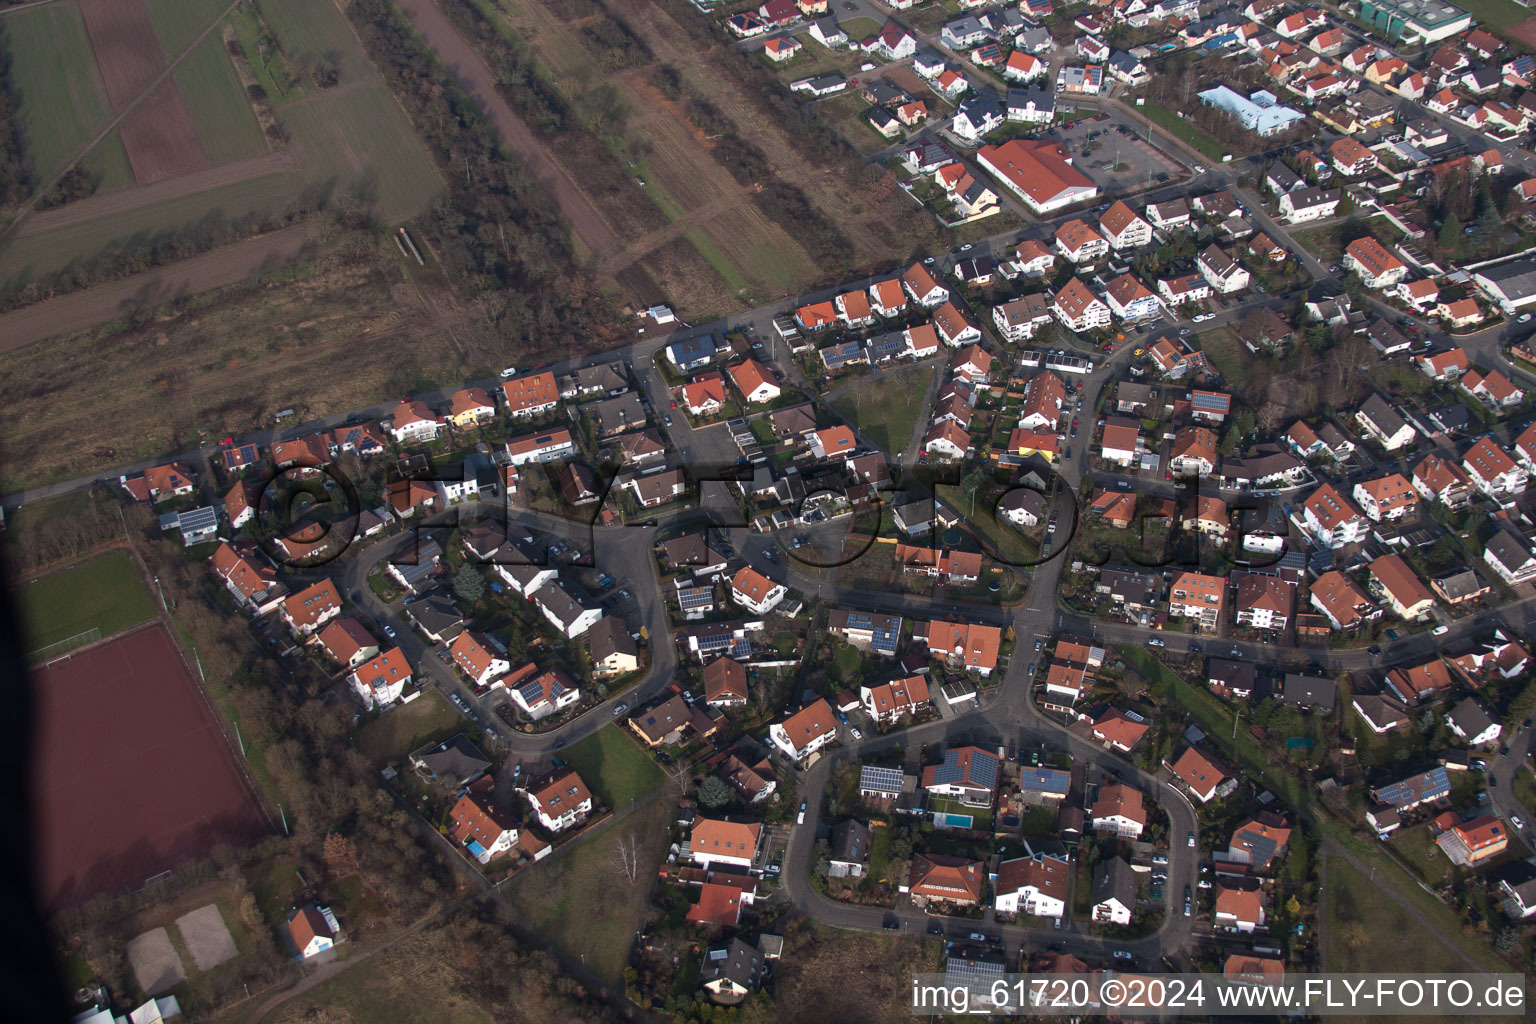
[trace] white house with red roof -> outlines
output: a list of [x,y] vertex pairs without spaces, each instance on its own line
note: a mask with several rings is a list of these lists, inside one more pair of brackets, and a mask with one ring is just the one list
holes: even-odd
[[[331,908],[320,906],[306,906],[294,910],[287,922],[289,933],[297,949],[300,959],[307,959],[332,948],[341,931],[339,923]],[[137,1012],[132,1018],[137,1019]]]
[[586,784],[574,770],[566,769],[529,784],[526,792],[530,806],[541,824],[551,832],[559,832],[583,822],[593,809],[593,798]]
[[1525,491],[1529,481],[1529,473],[1514,461],[1506,452],[1489,438],[1483,437],[1463,456],[1462,465],[1473,485],[1484,493],[1496,499],[1518,495]]
[[758,615],[766,614],[782,602],[787,593],[787,588],[774,582],[749,566],[745,566],[732,578],[731,591],[733,599],[739,604]]
[[511,665],[504,652],[486,635],[465,630],[458,635],[449,646],[450,658],[478,690],[484,689],[511,669]]
[[837,737],[837,724],[830,706],[825,699],[819,699],[769,727],[769,738],[772,743],[791,758],[797,761],[803,760],[835,741]]
[[400,699],[405,688],[412,680],[412,669],[403,652],[398,646],[362,664],[349,674],[348,681],[368,709],[391,706]]
[[400,402],[392,412],[388,429],[396,443],[417,443],[436,439],[446,422],[439,417],[422,401],[414,399]]
[[473,789],[462,793],[450,812],[449,831],[477,862],[483,865],[500,855],[509,851],[517,844],[520,832],[519,821],[510,811],[491,803],[487,789]]

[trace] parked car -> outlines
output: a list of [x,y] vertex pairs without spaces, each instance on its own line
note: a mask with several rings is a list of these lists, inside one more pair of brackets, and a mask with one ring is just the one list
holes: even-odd
[[849,729],[851,736],[856,741],[862,740],[862,732],[856,727],[850,725]]
[[515,366],[506,366],[500,373],[500,378],[510,378],[516,375],[518,371]]
[[797,824],[802,824],[804,823],[807,806],[807,802],[803,800],[800,805],[797,817]]
[[1196,845],[1196,838],[1195,833],[1192,831],[1188,833],[1187,840],[1187,846],[1193,849]]
[[1432,635],[1436,636],[1445,635],[1449,630],[1449,625],[1442,624],[1435,627],[1432,631]]
[[620,716],[626,712],[628,707],[626,703],[620,703],[613,708],[612,713],[614,717]]
[[1166,642],[1160,638],[1152,638],[1147,641],[1148,646],[1160,648],[1166,647]]

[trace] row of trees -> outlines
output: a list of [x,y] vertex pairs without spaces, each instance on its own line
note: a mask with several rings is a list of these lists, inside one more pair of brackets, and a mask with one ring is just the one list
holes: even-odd
[[[12,309],[173,263],[251,237],[286,227],[332,209],[335,184],[334,180],[307,185],[278,211],[253,211],[231,218],[213,210],[194,223],[185,224],[150,235],[133,237],[111,244],[92,256],[77,258],[61,269],[24,283],[14,280],[0,284],[0,311]],[[371,210],[359,208],[356,219],[348,219],[348,226],[371,223]]]
[[24,127],[20,114],[20,99],[12,77],[9,41],[4,29],[0,25],[0,210],[23,201],[31,192],[33,174],[27,158]]
[[[124,510],[131,543],[173,601],[172,612],[199,659],[212,691],[226,690],[252,770],[269,781],[267,797],[280,802],[290,837],[287,850],[308,880],[333,881],[355,873],[397,921],[415,918],[450,890],[445,865],[422,845],[409,818],[378,785],[375,766],[349,745],[350,709],[321,698],[334,684],[307,658],[285,665],[271,658],[251,657],[252,637],[245,623],[203,561],[187,559],[184,550],[160,539],[151,510],[136,504]],[[347,837],[345,857],[334,837]]]
[[[574,273],[571,243],[548,198],[523,165],[507,154],[475,102],[432,55],[389,0],[355,0],[346,11],[370,57],[397,94],[450,184],[447,194],[428,215],[428,227],[448,268],[504,341],[523,343],[530,355],[557,349],[570,339],[597,335],[616,318],[610,302]],[[563,124],[563,105],[546,102],[548,88],[524,66],[496,67],[504,95],[523,95],[535,128],[547,133]]]

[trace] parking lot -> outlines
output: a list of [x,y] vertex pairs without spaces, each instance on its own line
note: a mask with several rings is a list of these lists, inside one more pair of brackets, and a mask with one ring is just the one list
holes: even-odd
[[1185,169],[1168,156],[1148,144],[1145,139],[1105,114],[1090,114],[1054,132],[1073,156],[1073,165],[1107,193],[1125,194],[1168,183],[1185,173]]

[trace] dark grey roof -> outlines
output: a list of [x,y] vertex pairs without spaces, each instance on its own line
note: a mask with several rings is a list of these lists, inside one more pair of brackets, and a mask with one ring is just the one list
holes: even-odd
[[1500,529],[1485,543],[1485,552],[1490,553],[1504,566],[1512,572],[1519,570],[1534,558],[1529,544],[1508,529]]
[[1433,582],[1449,599],[1458,600],[1481,591],[1486,585],[1472,568],[1468,567],[1444,576],[1436,578]]
[[831,845],[831,860],[853,864],[862,864],[867,862],[873,835],[869,826],[854,819],[849,819],[840,823],[834,827]]
[[1359,408],[1358,414],[1366,418],[1380,430],[1389,436],[1396,434],[1407,424],[1403,418],[1380,393],[1373,393]]
[[582,415],[594,421],[602,431],[610,433],[645,425],[647,417],[638,395],[631,391],[612,397],[579,406]]
[[708,949],[701,964],[699,976],[701,985],[722,979],[727,980],[744,989],[755,990],[761,982],[765,971],[764,956],[757,948],[736,937],[724,945]]
[[457,789],[473,781],[490,768],[492,762],[461,732],[446,741],[430,744],[410,754],[412,764],[431,778],[450,788]]
[[1514,260],[1477,270],[1475,274],[1478,278],[1488,282],[1511,301],[1518,301],[1536,294],[1536,258]]
[[1493,720],[1482,706],[1470,697],[1460,702],[1447,715],[1447,721],[1453,723],[1459,732],[1466,737],[1476,736],[1494,724]]
[[1242,661],[1210,658],[1207,662],[1207,676],[1213,682],[1220,683],[1232,689],[1251,692],[1256,679],[1256,667],[1251,663]]
[[1286,675],[1283,691],[1283,698],[1286,703],[1320,708],[1331,712],[1334,706],[1338,687],[1334,680],[1291,673]]
[[1111,898],[1117,898],[1127,909],[1134,910],[1136,905],[1136,882],[1134,873],[1130,865],[1121,856],[1116,856],[1106,861],[1102,861],[1095,867],[1092,889],[1092,903],[1096,906]]
[[406,615],[428,635],[447,640],[454,638],[463,630],[464,620],[455,603],[443,594],[431,594],[405,607]]
[[637,646],[622,618],[616,615],[601,618],[586,634],[590,652],[594,661],[600,661],[615,653],[638,654]]

